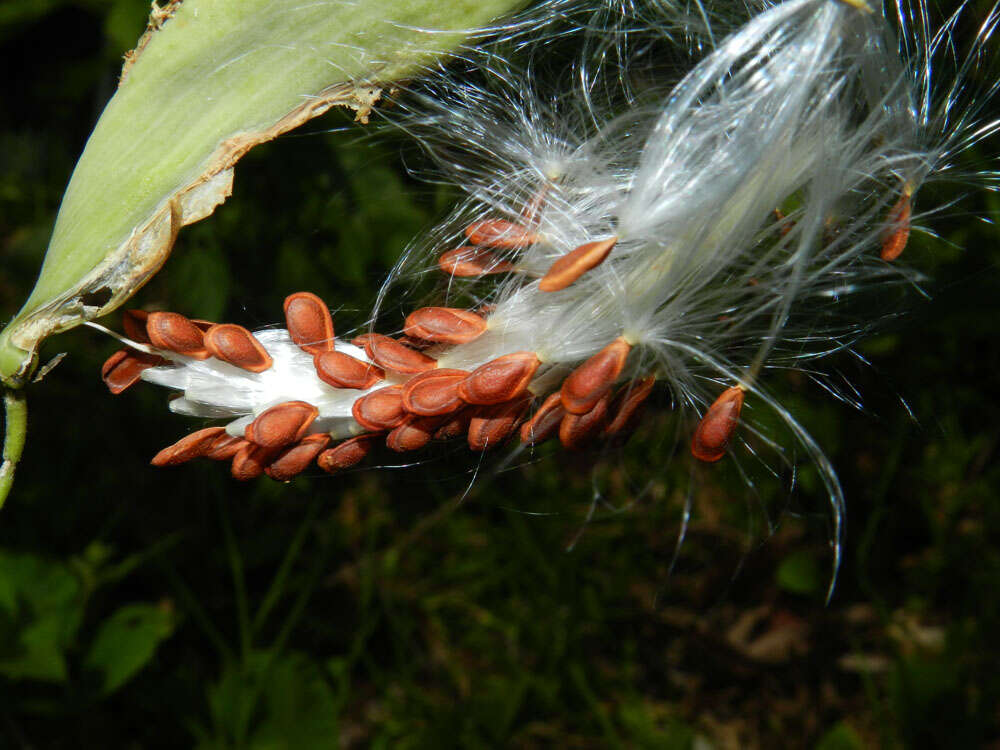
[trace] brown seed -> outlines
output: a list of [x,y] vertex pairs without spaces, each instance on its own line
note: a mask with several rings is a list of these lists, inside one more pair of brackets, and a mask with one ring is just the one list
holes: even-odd
[[365,434],[346,440],[333,447],[323,451],[317,458],[317,465],[324,471],[331,474],[355,465],[364,459],[373,450],[379,435]]
[[223,433],[213,440],[211,444],[207,447],[203,457],[219,461],[232,459],[235,455],[247,442],[244,438],[232,436],[227,433]]
[[117,351],[103,363],[101,376],[111,393],[116,395],[122,392],[139,380],[142,372],[146,369],[162,364],[166,361],[161,357],[130,349],[122,349]]
[[385,377],[384,371],[374,364],[360,360],[347,354],[336,351],[326,351],[314,357],[314,364],[318,377],[327,384],[337,388],[368,390]]
[[655,384],[655,376],[647,376],[643,378],[631,381],[619,390],[609,408],[609,420],[607,425],[604,429],[604,433],[609,436],[625,434],[631,431],[641,415],[643,407]]
[[150,341],[155,347],[188,356],[198,360],[207,359],[210,355],[204,344],[204,333],[186,317],[177,313],[163,312],[153,312],[148,314],[147,323],[147,331]]
[[513,265],[499,257],[487,249],[474,247],[462,247],[444,252],[438,262],[440,268],[444,273],[458,277],[473,277],[492,274],[504,273],[513,270]]
[[126,310],[123,314],[123,329],[127,337],[138,343],[151,343],[147,331],[147,322],[149,313],[147,311],[136,309]]
[[468,407],[449,415],[448,420],[438,427],[433,436],[435,440],[448,440],[464,436],[468,433],[470,421],[477,412],[478,407]]
[[466,236],[473,245],[483,245],[491,247],[510,248],[514,249],[526,247],[539,241],[538,236],[524,226],[503,220],[487,220],[471,224],[465,230]]
[[617,236],[607,239],[585,243],[555,261],[539,283],[539,289],[544,292],[552,292],[561,290],[569,286],[587,272],[603,262],[617,242]]
[[530,404],[531,399],[527,395],[510,401],[480,408],[470,421],[468,432],[468,444],[470,449],[474,451],[482,451],[499,446],[514,433],[521,422]]
[[270,463],[280,450],[280,448],[267,448],[247,442],[233,457],[231,467],[231,476],[238,481],[247,481],[257,478],[263,473],[266,466]]
[[271,478],[277,481],[287,481],[304,471],[329,442],[330,438],[329,434],[319,433],[305,436],[296,444],[280,452],[264,469],[265,473]]
[[386,444],[388,448],[396,452],[407,452],[421,449],[429,443],[438,427],[445,421],[446,417],[437,416],[433,417],[425,417],[414,415],[408,415],[401,424],[391,431],[386,438]]
[[351,340],[351,344],[359,348],[364,349],[368,340],[375,336],[381,335],[374,333],[366,333],[358,335]]
[[486,405],[508,401],[521,395],[526,389],[539,366],[540,361],[534,352],[521,351],[499,357],[482,365],[472,372],[459,387],[459,396],[468,403]]
[[414,374],[437,368],[436,360],[422,353],[403,345],[389,337],[379,334],[369,334],[363,345],[368,357],[382,367],[386,369],[405,374]]
[[246,427],[245,435],[246,439],[257,445],[267,448],[282,448],[301,439],[318,414],[318,409],[311,404],[301,401],[289,401],[271,407],[263,412]]
[[352,414],[357,422],[366,429],[374,431],[381,431],[390,430],[398,426],[405,418],[407,414],[403,404],[402,395],[402,386],[396,385],[381,388],[356,400],[352,407]]
[[221,427],[210,427],[191,433],[170,446],[162,450],[151,460],[151,464],[158,467],[178,465],[205,454],[205,453],[220,436],[225,434],[225,429]]
[[435,416],[451,413],[464,405],[459,395],[459,386],[469,375],[468,371],[453,369],[437,369],[416,375],[403,386],[402,395],[403,405],[407,412],[423,416]]
[[744,399],[744,390],[739,386],[733,386],[724,391],[711,405],[696,427],[691,444],[691,451],[695,458],[705,462],[716,462],[723,457],[739,423],[739,419]]
[[606,393],[594,406],[591,410],[584,414],[567,414],[560,423],[559,432],[560,441],[566,449],[576,449],[584,446],[600,433],[606,423],[610,396]]
[[522,442],[531,445],[539,444],[554,436],[558,431],[561,422],[566,413],[562,405],[560,392],[556,392],[548,396],[530,419],[520,427],[520,438]]
[[788,221],[786,216],[780,208],[776,208],[772,211],[776,222],[780,225],[780,233],[783,238],[792,230],[795,222]]
[[575,369],[564,381],[561,389],[562,403],[567,412],[574,414],[584,414],[590,411],[611,387],[620,375],[631,347],[623,337],[619,337]]
[[287,329],[292,340],[303,350],[315,356],[325,351],[334,350],[334,325],[329,309],[324,301],[314,294],[307,292],[299,292],[288,296],[283,305]]
[[217,324],[210,327],[204,334],[204,342],[207,349],[215,358],[251,372],[259,373],[271,367],[272,359],[265,349],[253,335],[244,327],[233,324]]
[[200,329],[203,333],[216,324],[215,322],[202,319],[190,319],[190,322]]
[[899,257],[905,249],[910,234],[912,205],[911,200],[911,193],[910,189],[905,189],[897,202],[890,211],[888,217],[888,226],[883,234],[881,250],[881,258],[889,263]]
[[473,312],[459,308],[425,307],[412,312],[406,319],[403,330],[407,335],[434,342],[454,345],[466,343],[479,337],[486,329],[486,320]]

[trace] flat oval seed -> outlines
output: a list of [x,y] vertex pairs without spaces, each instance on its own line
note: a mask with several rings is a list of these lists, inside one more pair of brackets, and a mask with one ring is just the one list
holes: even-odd
[[477,413],[479,407],[468,407],[450,415],[444,423],[438,427],[433,436],[435,440],[448,440],[464,436],[467,434],[472,417]]
[[603,349],[578,367],[566,378],[561,389],[562,403],[567,412],[574,414],[584,414],[590,411],[608,391],[620,375],[631,347],[622,337],[618,337]]
[[569,286],[584,274],[604,261],[617,242],[617,236],[607,239],[585,243],[555,261],[539,283],[539,289],[544,292],[552,292],[561,290]]
[[363,344],[368,357],[382,367],[386,369],[405,374],[414,374],[437,368],[437,360],[404,345],[387,336],[376,334],[370,334]]
[[274,458],[264,469],[265,473],[271,478],[277,481],[287,481],[299,474],[308,467],[317,456],[327,445],[330,439],[329,434],[320,433],[305,436],[295,445],[285,449]]
[[246,427],[245,435],[246,439],[257,445],[267,448],[281,448],[299,440],[318,415],[318,409],[311,404],[301,401],[291,401],[276,405],[264,411]]
[[206,449],[204,457],[211,460],[215,460],[219,461],[232,459],[241,448],[248,443],[244,438],[232,436],[224,432],[215,439]]
[[177,313],[163,312],[153,312],[148,315],[147,322],[147,331],[150,341],[155,347],[188,356],[200,360],[207,359],[210,355],[204,344],[204,334],[197,326],[184,316]]
[[327,384],[337,388],[367,390],[371,388],[385,377],[384,371],[374,364],[362,361],[342,352],[328,351],[317,355],[314,359],[314,364],[318,377]]
[[641,409],[652,390],[655,383],[655,376],[648,376],[643,378],[631,381],[619,390],[609,408],[609,421],[604,430],[605,435],[617,435],[630,432],[641,414]]
[[245,370],[256,373],[263,372],[272,366],[272,358],[250,331],[241,326],[233,324],[217,324],[211,326],[204,334],[205,347],[216,358]]
[[566,449],[576,449],[584,446],[600,433],[606,422],[610,396],[606,393],[594,406],[591,410],[584,414],[567,414],[560,423],[559,432],[560,441]]
[[469,375],[468,371],[453,369],[437,369],[419,374],[414,377],[403,386],[402,395],[403,405],[407,412],[423,416],[436,416],[451,413],[464,405],[459,395],[459,386]]
[[509,272],[513,270],[513,265],[499,257],[487,249],[475,247],[462,247],[447,251],[440,256],[438,262],[439,267],[444,273],[458,277],[472,277]]
[[344,441],[339,444],[320,453],[316,460],[319,467],[326,472],[331,474],[355,465],[364,459],[373,449],[379,436],[375,435],[361,435]]
[[911,192],[905,189],[900,198],[890,211],[888,217],[888,226],[883,235],[880,255],[883,260],[890,262],[898,258],[905,249],[910,234],[912,205],[911,200]]
[[152,355],[130,349],[122,349],[117,351],[102,364],[101,377],[111,393],[116,395],[127,389],[141,378],[141,374],[144,370],[164,363],[164,359],[156,355]]
[[405,418],[407,414],[402,401],[402,386],[397,385],[381,388],[356,400],[352,407],[352,414],[354,418],[363,428],[378,432],[392,429],[398,426]]
[[540,361],[534,352],[521,351],[499,357],[478,367],[459,386],[458,392],[462,399],[470,404],[487,405],[508,401],[521,395],[526,389],[539,366]]
[[539,241],[538,235],[521,225],[503,220],[487,220],[471,224],[465,230],[466,236],[473,245],[482,245],[494,247],[518,249],[526,247]]
[[132,309],[126,310],[123,314],[123,329],[127,337],[138,343],[151,343],[147,331],[147,323],[149,312],[142,310]]
[[467,440],[469,448],[474,451],[482,451],[499,446],[514,433],[521,422],[530,404],[530,398],[524,396],[508,402],[480,408],[470,421]]
[[486,320],[475,313],[464,309],[439,307],[427,307],[416,310],[407,317],[404,326],[404,331],[407,335],[434,342],[454,345],[466,343],[479,337],[486,329]]
[[231,476],[238,481],[248,481],[258,477],[264,472],[264,468],[276,456],[280,449],[276,448],[267,448],[251,443],[247,443],[234,455],[231,466]]
[[561,422],[566,413],[562,405],[560,392],[556,392],[548,396],[530,419],[520,427],[520,438],[522,442],[531,445],[539,444],[554,436],[558,431]]
[[334,350],[334,327],[332,317],[326,303],[316,295],[308,292],[299,292],[288,296],[283,305],[287,329],[292,340],[303,350],[315,356],[325,351]]
[[724,456],[729,443],[737,428],[744,399],[744,390],[737,385],[726,390],[712,404],[697,426],[692,438],[691,451],[694,457],[705,462],[716,462]]
[[407,452],[421,449],[429,443],[438,427],[446,420],[442,417],[423,417],[415,415],[410,415],[397,427],[390,432],[386,438],[386,444],[388,448],[396,452]]
[[225,429],[221,427],[210,427],[191,433],[170,446],[162,450],[151,460],[151,464],[158,467],[178,465],[204,454],[219,436],[225,434]]

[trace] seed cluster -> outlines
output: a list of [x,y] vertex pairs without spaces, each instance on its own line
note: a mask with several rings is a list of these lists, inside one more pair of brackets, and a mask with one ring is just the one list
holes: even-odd
[[[311,356],[317,378],[332,388],[365,392],[353,401],[350,414],[364,432],[331,446],[332,435],[314,426],[320,409],[305,401],[285,401],[263,411],[236,437],[219,426],[196,431],[160,452],[151,462],[159,467],[179,464],[199,456],[230,461],[233,478],[246,481],[264,474],[284,482],[314,463],[331,474],[359,463],[382,442],[393,452],[417,451],[433,441],[465,437],[470,450],[483,451],[503,444],[517,432],[523,444],[536,445],[556,436],[567,449],[583,448],[598,438],[626,438],[634,428],[657,379],[652,374],[619,384],[633,345],[621,335],[574,368],[554,393],[540,385],[530,389],[543,361],[535,351],[517,351],[497,357],[471,370],[440,367],[434,355],[476,340],[489,329],[489,310],[423,306],[408,315],[400,338],[366,332],[350,342],[365,353],[367,361],[337,350],[333,318],[326,303],[312,292],[297,292],[285,298],[284,312],[288,335],[299,349]],[[238,325],[188,319],[179,313],[127,310],[122,324],[129,339],[155,352],[126,348],[115,352],[103,365],[102,377],[112,393],[120,393],[139,379],[144,370],[186,357],[196,360],[216,359],[251,373],[261,373],[272,367],[272,356],[250,331]],[[521,271],[495,250],[522,250],[542,240],[533,228],[508,221],[487,219],[473,223],[464,230],[470,245],[444,252],[437,263],[450,276],[471,277]],[[691,454],[708,464],[723,458],[738,426],[746,389],[739,384],[724,391],[703,415],[692,435]],[[539,292],[558,292],[607,260],[619,240],[616,236],[584,243],[557,259],[538,281]],[[910,191],[906,190],[889,215],[882,250],[883,259],[893,260],[903,251],[909,231]]]

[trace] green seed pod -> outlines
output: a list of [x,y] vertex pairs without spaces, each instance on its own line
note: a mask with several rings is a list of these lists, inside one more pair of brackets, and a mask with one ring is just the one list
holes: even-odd
[[518,0],[373,0],[350,3],[298,3],[269,0],[173,0],[161,9],[155,6],[146,32],[126,59],[119,86],[91,136],[66,190],[40,276],[28,301],[0,335],[0,380],[8,387],[21,387],[35,370],[38,343],[46,337],[112,311],[134,293],[164,262],[181,227],[207,217],[231,192],[234,165],[251,147],[269,140],[338,104],[355,109],[363,122],[384,85],[405,76],[462,41],[467,32],[522,3]]

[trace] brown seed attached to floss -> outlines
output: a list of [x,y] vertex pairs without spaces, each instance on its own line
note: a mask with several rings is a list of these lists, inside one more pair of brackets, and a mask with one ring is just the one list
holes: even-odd
[[619,337],[575,369],[564,381],[561,389],[562,403],[567,412],[574,414],[584,414],[590,411],[609,390],[621,373],[631,348],[623,337]]
[[231,467],[231,476],[238,481],[249,481],[262,475],[266,466],[270,463],[280,450],[280,448],[267,448],[247,442],[233,457]]
[[567,414],[560,423],[559,432],[560,441],[566,449],[576,449],[584,446],[600,434],[606,423],[610,394],[605,394],[594,406],[591,410],[584,414]]
[[406,346],[387,336],[379,334],[370,334],[364,343],[365,352],[369,358],[385,369],[404,374],[415,374],[437,368],[437,361],[431,357]]
[[560,392],[556,392],[549,395],[528,421],[521,425],[520,432],[520,438],[522,442],[531,445],[539,444],[549,439],[558,433],[560,424],[566,413],[562,405]]
[[328,307],[324,301],[316,295],[308,292],[298,292],[288,296],[285,300],[283,306],[287,329],[292,341],[309,354],[315,355],[334,349],[334,324]]
[[334,351],[327,351],[315,356],[314,361],[314,366],[318,376],[322,381],[334,387],[347,389],[368,390],[385,378],[385,372],[375,364],[363,361],[342,352]]
[[655,376],[648,376],[631,381],[621,388],[609,406],[609,420],[604,429],[604,434],[611,436],[620,435],[630,432],[634,427],[642,413],[642,408],[651,393],[655,383]]
[[446,416],[425,417],[414,415],[408,415],[403,422],[389,433],[386,438],[386,446],[395,452],[408,452],[418,450],[426,446],[431,440],[438,427],[446,420]]
[[392,429],[398,426],[407,416],[402,397],[402,386],[397,385],[381,388],[356,400],[352,407],[352,414],[355,420],[365,429],[378,432]]
[[536,354],[529,351],[521,351],[499,357],[478,367],[459,385],[458,394],[463,400],[471,404],[488,405],[508,401],[521,395],[526,389],[541,363]]
[[442,368],[418,374],[404,385],[402,391],[403,406],[408,412],[423,416],[436,416],[450,413],[462,407],[464,403],[459,395],[459,386],[470,374],[464,370]]
[[265,349],[249,330],[241,326],[233,324],[214,324],[204,334],[205,346],[213,357],[250,372],[259,373],[272,367],[272,359]]
[[890,211],[888,217],[888,226],[883,235],[880,255],[883,260],[889,262],[896,260],[904,251],[910,234],[912,205],[911,200],[912,192],[906,187],[897,202]]
[[271,407],[263,412],[246,427],[245,436],[247,440],[265,448],[282,448],[301,439],[318,414],[318,408],[304,401],[289,401]]
[[539,290],[545,292],[552,292],[562,290],[569,286],[588,271],[599,265],[606,259],[617,242],[617,236],[606,239],[585,243],[555,261],[539,282]]
[[141,373],[148,368],[157,366],[166,362],[162,357],[130,349],[122,349],[117,351],[103,363],[101,373],[102,379],[112,394],[116,395],[122,392],[141,379]]
[[282,451],[264,468],[264,472],[271,478],[277,481],[287,481],[304,471],[327,445],[330,439],[329,433],[319,433],[305,436],[296,444]]
[[508,402],[481,407],[470,421],[467,440],[470,451],[482,451],[499,446],[516,431],[529,407],[531,401],[530,397],[523,396]]
[[331,448],[327,449],[320,453],[316,460],[319,468],[328,473],[332,474],[360,463],[374,448],[380,436],[378,435],[367,434],[348,439]]
[[696,427],[691,444],[691,451],[694,457],[704,462],[716,462],[723,457],[739,423],[739,419],[744,400],[744,390],[739,386],[733,386],[724,391],[711,405]]
[[231,460],[242,447],[249,443],[243,438],[230,435],[227,433],[223,433],[213,440],[204,453],[204,457],[211,460],[222,461],[226,461]]
[[513,265],[486,249],[477,247],[462,247],[444,252],[439,258],[438,263],[441,270],[446,274],[457,277],[473,277],[503,273],[513,271]]
[[478,411],[479,407],[470,406],[449,415],[447,421],[440,425],[434,433],[433,438],[440,441],[445,441],[465,436],[468,432],[469,427],[471,420]]
[[472,245],[482,245],[490,247],[517,249],[526,247],[539,241],[539,236],[522,225],[503,220],[486,220],[471,224],[465,230],[466,235]]
[[178,465],[203,455],[207,452],[221,435],[225,435],[225,429],[221,427],[210,427],[192,433],[157,453],[150,463],[154,466],[160,467]]
[[204,344],[204,334],[197,326],[184,316],[177,313],[165,312],[153,312],[148,314],[147,323],[147,333],[153,346],[200,360],[207,359],[210,355]]
[[147,331],[147,322],[149,314],[147,311],[136,309],[131,309],[124,312],[122,321],[123,325],[123,329],[126,336],[137,343],[151,343]]
[[436,343],[457,345],[469,342],[477,338],[485,332],[487,325],[486,320],[472,311],[458,308],[432,307],[425,307],[412,312],[406,319],[404,326],[405,334]]

